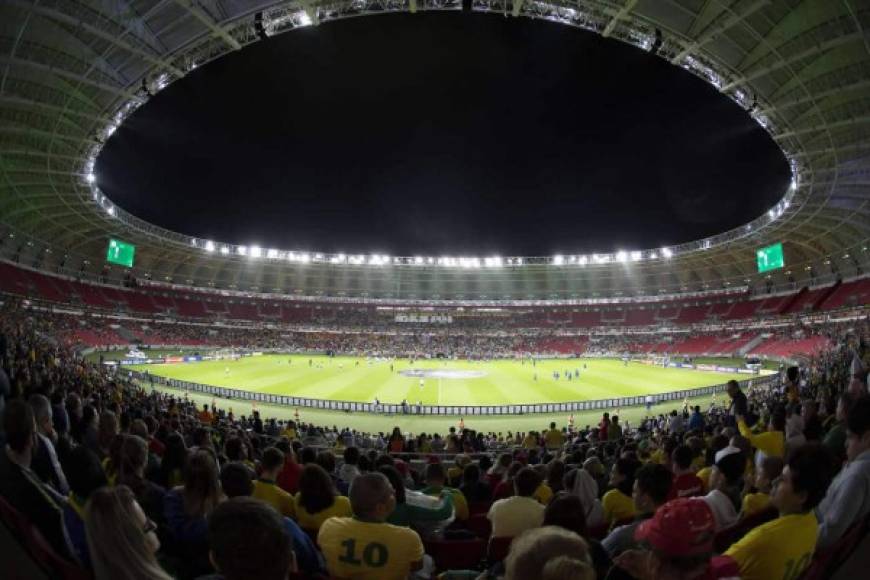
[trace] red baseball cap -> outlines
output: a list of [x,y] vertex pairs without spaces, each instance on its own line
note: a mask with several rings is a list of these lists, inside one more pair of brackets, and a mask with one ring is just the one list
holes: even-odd
[[666,503],[658,509],[653,517],[641,523],[635,531],[635,540],[648,542],[654,548],[672,556],[690,556],[713,552],[713,542],[715,534],[715,520],[712,510],[702,498],[679,498]]

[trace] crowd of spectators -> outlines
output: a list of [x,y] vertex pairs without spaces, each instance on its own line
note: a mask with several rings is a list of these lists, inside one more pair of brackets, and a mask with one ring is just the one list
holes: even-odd
[[[368,356],[430,358],[443,357],[482,360],[536,356],[607,356],[660,357],[675,354],[700,354],[707,338],[729,350],[717,354],[739,354],[729,331],[626,334],[611,330],[605,333],[569,334],[550,328],[513,329],[502,320],[491,325],[472,328],[454,325],[397,325],[390,328],[370,328],[363,331],[338,324],[328,330],[318,327],[307,328],[296,325],[243,324],[236,321],[226,321],[217,326],[211,323],[174,321],[162,319],[138,320],[89,312],[73,313],[32,308],[30,313],[59,340],[71,347],[125,348],[131,344],[143,346],[155,345],[270,350],[284,352],[313,352]],[[761,344],[794,341],[808,352],[830,341],[830,337],[842,323],[805,324],[796,321],[791,325],[766,330]],[[800,340],[822,336],[827,340],[817,343]],[[747,333],[746,342],[758,333]]]
[[[870,405],[866,372],[868,320],[829,328],[836,347],[783,374],[780,385],[743,393],[734,382],[726,399],[708,409],[677,409],[630,426],[605,413],[598,425],[559,428],[554,422],[539,432],[478,433],[456,425],[439,434],[370,433],[253,416],[236,418],[230,409],[196,405],[182,397],[152,390],[84,361],[59,338],[63,325],[7,301],[0,312],[0,409],[2,416],[0,488],[5,526],[14,512],[41,535],[58,559],[98,580],[183,578],[269,579],[333,577],[374,579],[425,578],[617,578],[795,578],[836,552],[838,565],[846,549],[866,535],[870,501]],[[485,545],[485,564],[455,567],[455,556],[470,545]]]

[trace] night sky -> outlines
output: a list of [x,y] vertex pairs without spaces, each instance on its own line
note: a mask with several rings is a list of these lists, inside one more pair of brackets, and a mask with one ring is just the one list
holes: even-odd
[[357,18],[279,35],[208,64],[164,90],[127,120],[109,141],[97,163],[98,184],[113,201],[139,217],[175,231],[221,241],[286,249],[403,255],[544,255],[658,247],[701,238],[742,224],[762,214],[782,196],[789,182],[788,166],[774,142],[738,106],[696,77],[636,48],[583,31],[548,22],[463,13],[438,13]]

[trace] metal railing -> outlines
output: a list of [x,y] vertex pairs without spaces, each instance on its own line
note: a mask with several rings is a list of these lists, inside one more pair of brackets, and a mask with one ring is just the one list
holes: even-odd
[[[615,409],[647,404],[646,395],[605,399],[556,403],[489,405],[429,405],[381,403],[369,403],[318,399],[263,393],[210,385],[168,378],[131,370],[132,377],[138,380],[195,393],[266,404],[347,412],[360,412],[393,415],[403,414],[414,415],[459,416],[540,414]],[[656,404],[664,402],[709,395],[726,391],[726,383],[716,385],[649,395]],[[768,386],[780,380],[778,373],[739,381],[741,388]]]

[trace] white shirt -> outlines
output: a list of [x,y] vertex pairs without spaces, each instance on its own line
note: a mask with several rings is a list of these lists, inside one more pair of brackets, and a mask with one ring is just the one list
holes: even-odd
[[516,537],[525,530],[541,526],[543,522],[545,507],[532,497],[513,496],[509,498],[499,500],[492,504],[487,516],[492,524],[492,537]]

